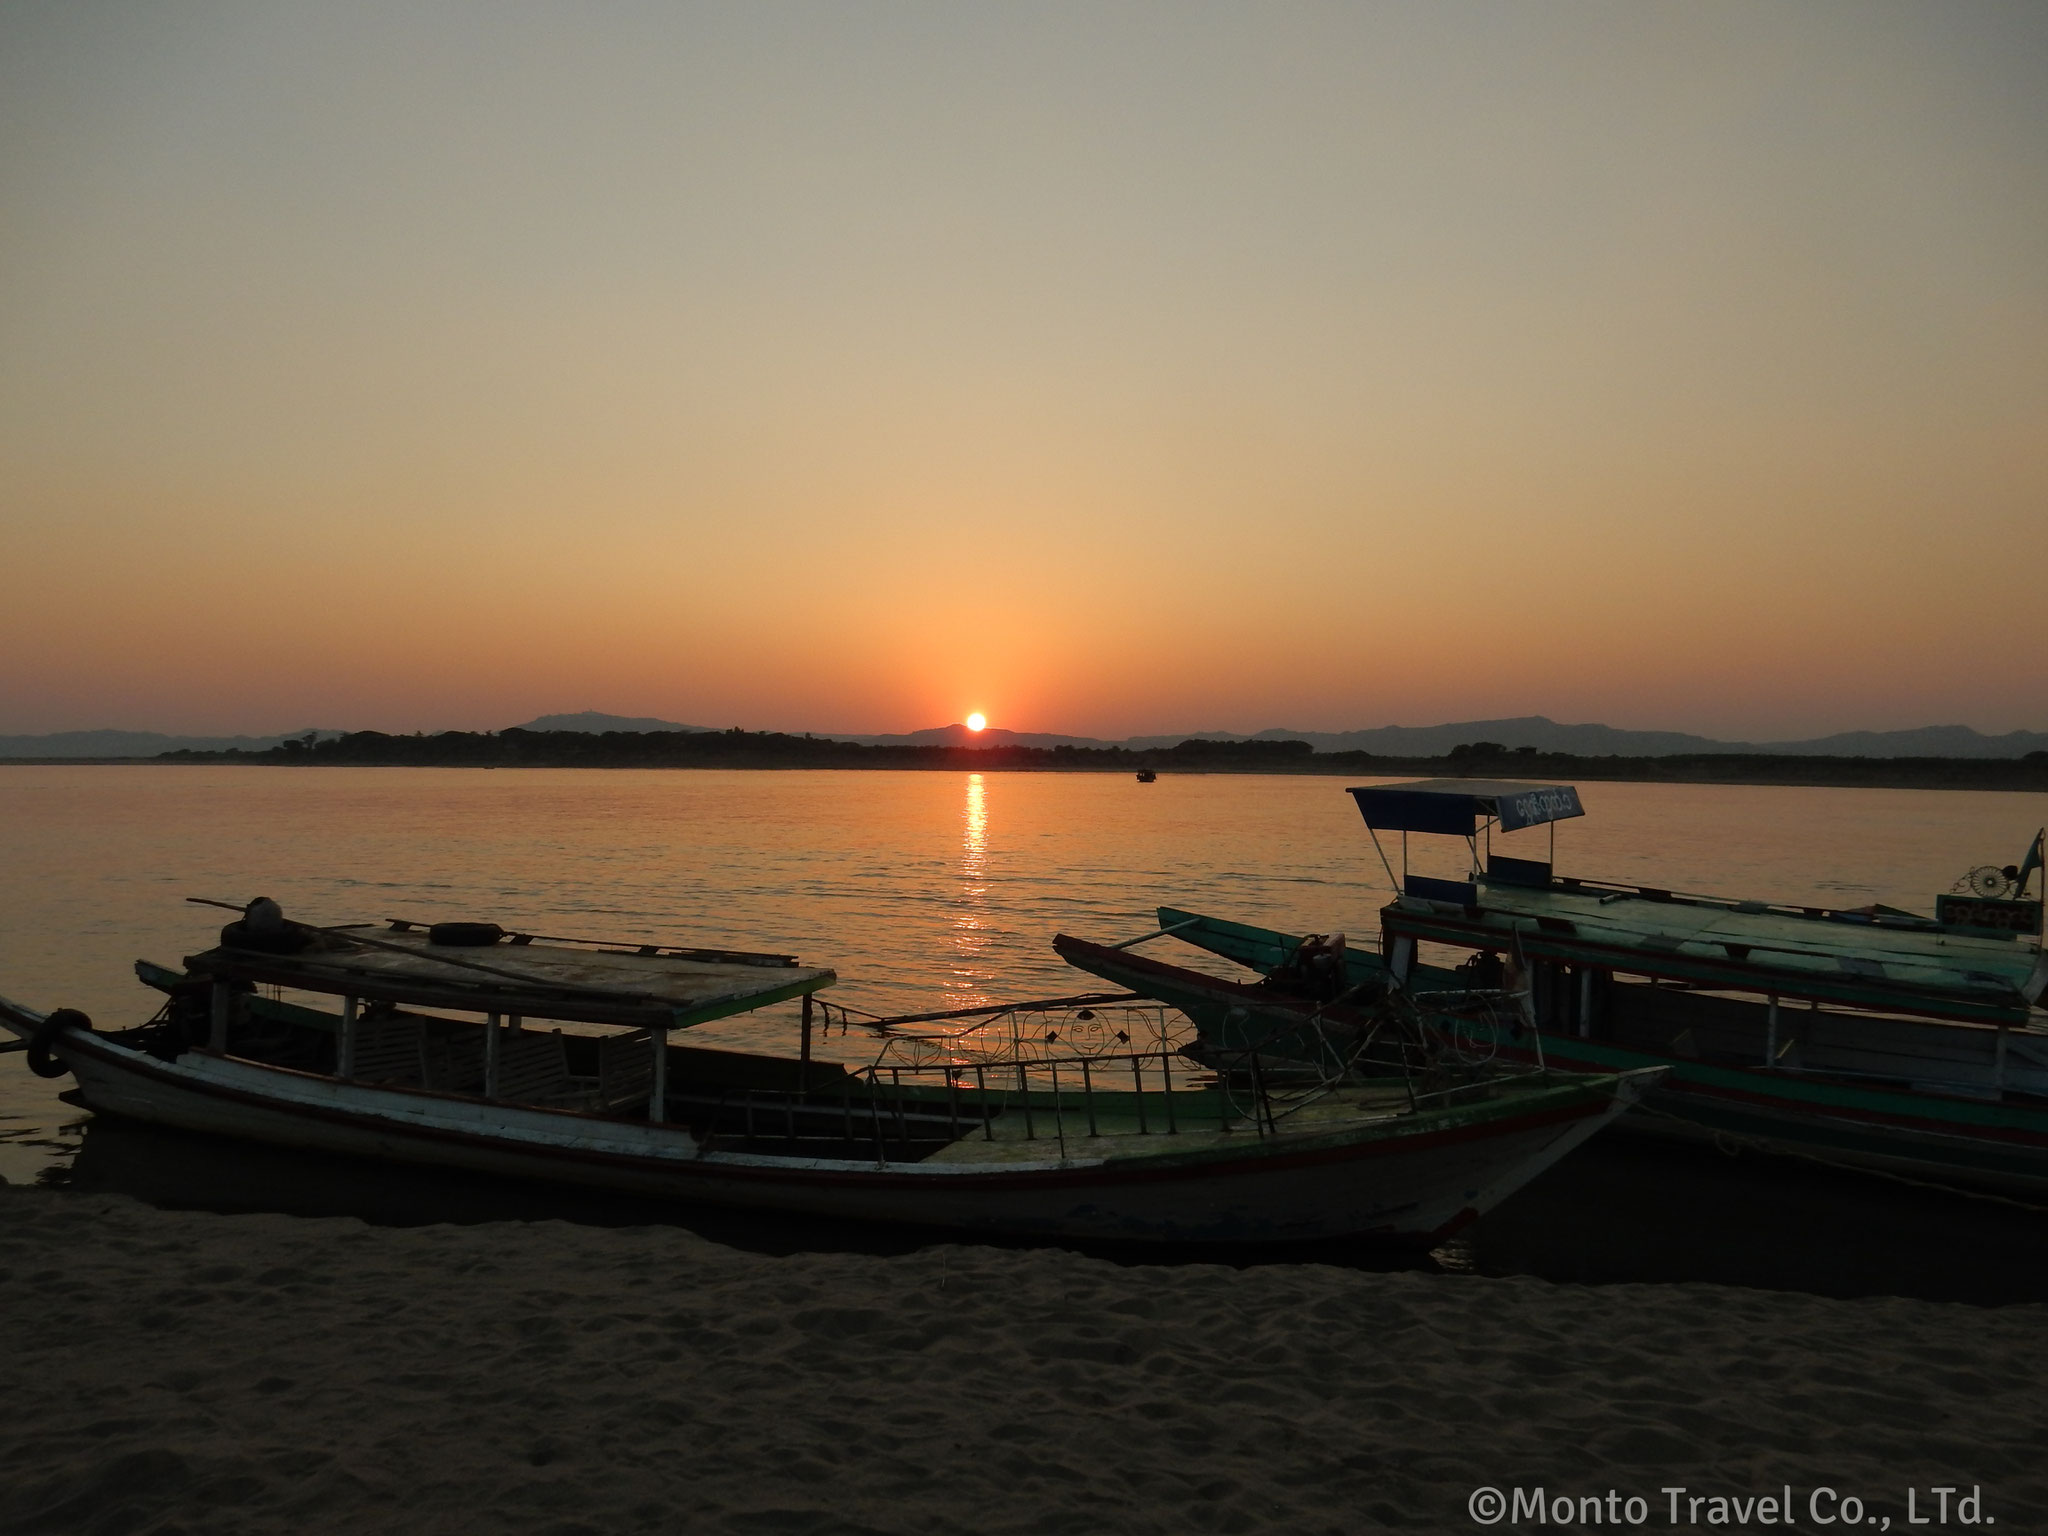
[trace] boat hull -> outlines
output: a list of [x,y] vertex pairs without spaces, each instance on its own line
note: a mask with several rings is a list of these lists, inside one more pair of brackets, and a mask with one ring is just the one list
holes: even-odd
[[[1755,1068],[1720,1067],[1547,1034],[1542,1049],[1550,1067],[1575,1072],[1627,1072],[1654,1065],[1670,1068],[1667,1077],[1619,1127],[1631,1133],[1686,1141],[1741,1145],[1941,1185],[1993,1191],[2024,1198],[2048,1199],[2048,1110]],[[1510,1039],[1503,1030],[1494,1036],[1501,1053],[1513,1059],[1531,1059],[1526,1042]]]
[[1639,1096],[1644,1080],[1595,1079],[1528,1091],[1510,1102],[1387,1121],[1364,1130],[1155,1136],[1135,1155],[1111,1137],[1039,1143],[1030,1161],[889,1164],[801,1159],[707,1149],[684,1127],[604,1118],[413,1090],[370,1087],[195,1051],[165,1062],[99,1036],[70,1031],[56,1051],[77,1078],[79,1099],[96,1112],[269,1145],[720,1206],[947,1229],[969,1234],[1150,1243],[1287,1243],[1358,1237],[1425,1244],[1456,1230],[1552,1165]]

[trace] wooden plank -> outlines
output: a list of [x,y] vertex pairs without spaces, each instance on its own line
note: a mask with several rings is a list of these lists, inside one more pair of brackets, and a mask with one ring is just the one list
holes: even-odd
[[424,1033],[421,1021],[410,1017],[380,1018],[364,1016],[356,1021],[351,1079],[368,1083],[379,1082],[420,1087],[424,1078],[422,1052]]
[[656,1035],[651,1031],[642,1030],[626,1034],[609,1035],[599,1039],[597,1047],[598,1069],[597,1100],[602,1108],[615,1109],[650,1098],[655,1075]]
[[560,1029],[544,1033],[528,1031],[507,1035],[500,1044],[498,1099],[511,1101],[550,1102],[570,1096],[574,1092],[567,1065],[566,1047]]
[[429,1028],[423,1042],[424,1086],[436,1090],[454,1092],[477,1092],[483,1087],[485,1076],[485,1031],[475,1026],[458,1023],[445,1027]]

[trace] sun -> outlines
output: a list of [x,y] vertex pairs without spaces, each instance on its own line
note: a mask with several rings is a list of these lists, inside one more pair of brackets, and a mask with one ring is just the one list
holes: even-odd
[[966,717],[965,724],[970,731],[979,732],[985,728],[987,723],[985,715],[979,712],[971,713]]

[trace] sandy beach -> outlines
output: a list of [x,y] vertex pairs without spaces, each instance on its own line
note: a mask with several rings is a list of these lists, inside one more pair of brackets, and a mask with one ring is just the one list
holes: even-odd
[[[2048,1311],[1888,1299],[1848,1301],[1702,1285],[1588,1287],[1314,1265],[1133,1267],[1063,1251],[938,1246],[900,1255],[746,1253],[669,1226],[598,1228],[555,1222],[385,1228],[349,1219],[167,1212],[116,1196],[0,1189],[0,1290],[13,1330],[4,1368],[0,1533],[377,1531],[901,1533],[1472,1530],[1475,1488],[1644,1500],[1644,1528],[1668,1529],[1673,1486],[1681,1528],[1710,1526],[1714,1499],[1791,1495],[1794,1524],[1816,1530],[1842,1494],[1904,1529],[1908,1489],[1925,1518],[1942,1486],[1982,1487],[1982,1512],[2013,1532],[2044,1529]],[[1739,1522],[1725,1505],[1718,1528],[1771,1529],[1756,1506]]]

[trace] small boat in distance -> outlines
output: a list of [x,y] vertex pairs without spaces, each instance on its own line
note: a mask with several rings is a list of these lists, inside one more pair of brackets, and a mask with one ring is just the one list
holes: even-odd
[[1154,770],[1148,768],[1138,770],[1135,776],[1138,783],[1154,783],[1158,777]]
[[[1418,1077],[1404,1072],[1268,1072],[1256,1051],[1200,1064],[1181,1056],[1162,1009],[1119,993],[895,1019],[873,1063],[855,1068],[813,1056],[815,1020],[848,1013],[813,999],[836,975],[787,955],[552,938],[473,922],[308,928],[260,901],[180,971],[140,963],[137,975],[170,998],[156,1018],[134,1029],[102,1033],[75,1010],[38,1011],[0,999],[0,1022],[27,1041],[34,1070],[76,1076],[75,1100],[96,1112],[267,1144],[734,1207],[1038,1238],[1260,1244],[1359,1236],[1428,1244],[1461,1227],[1608,1123],[1661,1074]],[[801,999],[800,1043],[794,1056],[686,1047],[671,1038],[695,1024]]]
[[[2041,901],[2026,894],[2043,852],[2040,834],[2019,866],[1975,868],[1929,917],[1877,905],[1845,910],[1722,898],[1555,874],[1554,823],[1585,814],[1572,786],[1438,780],[1352,789],[1395,891],[1380,913],[1381,946],[1343,951],[1343,986],[1361,1000],[1396,990],[1506,1057],[1578,1071],[1631,1071],[1658,1064],[1670,1073],[1626,1126],[1687,1139],[1720,1139],[1945,1185],[2048,1197],[2048,961],[2041,950]],[[1303,937],[1172,908],[1159,909],[1161,931],[1267,976],[1267,994],[1299,992]],[[1464,838],[1472,874],[1462,882],[1410,874],[1405,865],[1409,832]],[[1553,859],[1515,859],[1491,854],[1491,831],[1550,825]],[[1400,877],[1378,838],[1383,830],[1402,834]],[[1145,985],[1106,966],[1089,968],[1143,991]]]

